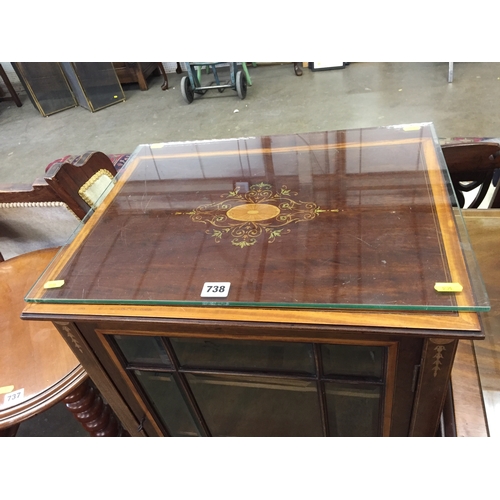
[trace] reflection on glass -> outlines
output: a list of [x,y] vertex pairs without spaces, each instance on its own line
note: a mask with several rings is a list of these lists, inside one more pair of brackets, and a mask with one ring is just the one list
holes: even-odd
[[222,340],[190,339],[173,338],[171,341],[175,351],[181,367],[185,369],[199,367],[234,370],[242,369],[256,371],[289,372],[295,372],[313,374],[315,370],[313,350],[312,344],[298,343],[266,342]]
[[144,390],[155,410],[155,413],[159,416],[166,427],[170,435],[175,437],[190,436],[199,436],[200,434],[180,392],[176,382],[171,374],[161,373],[134,371],[138,381]]
[[322,436],[322,429],[320,411],[316,384],[312,382],[271,378],[244,376],[215,376],[186,374],[186,376],[196,400],[213,436]]
[[380,413],[379,409],[380,405],[381,388],[378,386],[365,386],[361,387],[357,385],[325,382],[325,387],[327,406],[327,410],[330,432],[330,436],[349,437],[370,437],[380,435]]
[[137,363],[160,364],[171,367],[172,365],[168,355],[159,337],[152,337],[128,335],[114,335],[113,337],[120,348],[126,360],[130,363]]
[[350,375],[369,376],[381,378],[383,374],[385,347],[323,344],[321,348],[324,375]]
[[[410,127],[368,129],[140,146],[127,165],[108,207],[97,215],[81,246],[68,256],[68,261],[55,267],[46,280],[65,279],[64,288],[31,291],[27,300],[55,302],[199,305],[388,310],[467,310],[488,307],[487,298],[481,290],[473,296],[446,189],[445,164],[434,143],[435,133],[429,123]],[[232,282],[228,296],[214,301],[200,296],[205,282]],[[435,291],[435,282],[460,282],[464,289],[460,295]]]

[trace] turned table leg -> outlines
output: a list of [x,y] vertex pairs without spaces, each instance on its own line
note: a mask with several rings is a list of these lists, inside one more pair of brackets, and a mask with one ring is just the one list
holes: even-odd
[[123,428],[109,406],[103,401],[102,397],[87,379],[63,400],[64,404],[85,429],[93,437],[113,437],[128,436],[128,434]]

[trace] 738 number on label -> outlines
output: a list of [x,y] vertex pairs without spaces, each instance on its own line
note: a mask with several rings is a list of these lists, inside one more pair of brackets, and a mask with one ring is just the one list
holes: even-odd
[[201,293],[201,297],[227,297],[229,293],[230,286],[230,282],[205,282]]

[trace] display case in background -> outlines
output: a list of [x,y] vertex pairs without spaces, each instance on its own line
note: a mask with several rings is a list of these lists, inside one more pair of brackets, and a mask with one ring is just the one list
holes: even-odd
[[112,63],[102,62],[67,62],[60,63],[75,95],[79,105],[93,112],[114,104],[125,100],[125,96],[119,80]]
[[111,105],[125,100],[125,96],[112,63],[100,62],[83,62],[73,63],[45,62],[21,63],[17,62],[12,65],[31,101],[44,117],[73,107],[80,106],[94,112]]
[[60,63],[54,62],[12,62],[12,66],[32,103],[39,111],[43,116],[47,116],[79,105],[73,93],[69,83],[65,76]]

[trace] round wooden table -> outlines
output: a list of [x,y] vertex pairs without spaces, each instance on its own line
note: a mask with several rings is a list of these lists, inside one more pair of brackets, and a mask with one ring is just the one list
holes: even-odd
[[55,404],[63,400],[68,408],[91,436],[111,436],[122,435],[122,429],[109,407],[89,381],[86,373],[60,334],[51,323],[44,321],[24,321],[19,318],[25,305],[24,297],[55,255],[59,249],[46,249],[25,254],[0,263],[0,436],[14,436],[21,422],[48,409]]

